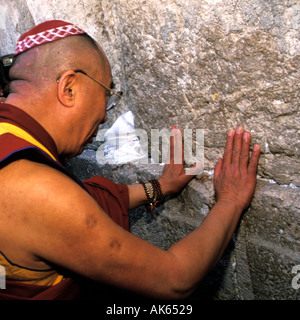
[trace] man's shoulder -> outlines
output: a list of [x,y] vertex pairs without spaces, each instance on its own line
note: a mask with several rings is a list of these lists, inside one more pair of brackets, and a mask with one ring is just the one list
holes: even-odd
[[[68,198],[72,197],[74,204],[79,198],[88,196],[87,192],[80,187],[77,183],[64,173],[48,165],[28,160],[22,159],[13,162],[0,170],[0,180],[4,182],[5,187],[2,191],[0,197],[0,211],[2,206],[5,202],[10,208],[16,207],[18,211],[22,211],[26,210],[26,206],[31,207],[32,211],[36,210],[36,206],[41,206],[37,209],[41,210],[45,206],[50,204],[53,206],[61,206],[63,201],[67,204]],[[22,206],[22,210],[18,206]]]
[[[0,170],[0,180],[5,181],[5,185],[9,188],[12,184],[15,188],[19,185],[25,186],[32,183],[38,183],[43,184],[43,181],[57,181],[57,179],[64,180],[67,182],[77,184],[65,174],[58,170],[46,164],[25,159],[21,159],[13,162],[7,165]],[[34,188],[34,184],[30,186]],[[49,187],[52,185],[48,185]]]
[[[13,255],[14,259],[19,259],[17,263],[33,269],[36,265],[36,259],[50,261],[54,263],[58,263],[67,257],[74,263],[77,253],[69,248],[73,247],[78,250],[85,245],[95,227],[101,231],[103,225],[108,225],[108,219],[103,211],[89,194],[67,175],[47,165],[26,160],[18,160],[0,170],[0,178],[6,188],[0,194],[0,249]],[[98,231],[94,233],[98,235],[102,233]],[[63,263],[70,267],[66,261]]]

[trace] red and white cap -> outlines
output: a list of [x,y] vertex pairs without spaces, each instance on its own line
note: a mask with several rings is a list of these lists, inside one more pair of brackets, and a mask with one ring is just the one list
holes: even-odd
[[19,39],[17,43],[16,48],[14,55],[15,56],[28,50],[32,48],[43,44],[48,43],[71,36],[76,35],[85,34],[86,32],[81,29],[77,26],[73,24],[59,20],[51,20],[42,23],[34,27],[30,30],[22,35]]

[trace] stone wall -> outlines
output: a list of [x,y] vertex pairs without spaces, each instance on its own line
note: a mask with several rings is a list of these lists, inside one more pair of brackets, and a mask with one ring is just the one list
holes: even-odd
[[[261,144],[262,150],[259,166],[259,179],[255,196],[250,208],[245,214],[228,250],[214,272],[208,276],[193,298],[202,299],[300,299],[300,290],[292,286],[294,266],[300,265],[300,159],[299,155],[300,41],[300,5],[298,0],[251,0],[247,1],[219,0],[150,0],[146,1],[130,0],[0,0],[0,55],[11,53],[19,35],[38,23],[48,19],[63,19],[77,24],[93,36],[103,47],[111,63],[115,82],[125,92],[122,105],[109,114],[108,128],[123,112],[130,110],[135,114],[135,126],[145,130],[169,128],[174,124],[184,129],[205,129],[205,172],[190,183],[188,187],[176,198],[169,199],[158,211],[157,220],[150,222],[143,208],[132,212],[132,232],[165,249],[198,226],[214,203],[214,193],[212,181],[212,171],[217,158],[222,155],[227,129],[241,124],[253,134],[253,142]],[[95,158],[95,152],[87,152],[71,162],[75,171],[82,179],[94,174],[102,174],[118,182],[132,183],[152,177],[157,177],[163,167],[156,165],[99,166]],[[99,143],[88,147],[96,150]]]

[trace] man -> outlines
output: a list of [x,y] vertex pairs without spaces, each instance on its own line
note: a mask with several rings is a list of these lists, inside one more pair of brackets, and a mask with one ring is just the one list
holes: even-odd
[[224,157],[217,162],[214,178],[217,202],[200,227],[166,251],[160,249],[129,233],[127,210],[148,203],[150,207],[164,196],[177,193],[193,178],[185,173],[182,165],[174,164],[174,144],[180,137],[178,130],[174,127],[171,142],[170,164],[166,165],[158,181],[130,186],[117,185],[106,179],[97,177],[81,183],[64,169],[60,161],[63,157],[70,157],[80,154],[86,144],[96,135],[98,126],[105,121],[108,96],[119,94],[110,89],[112,78],[109,63],[102,49],[78,27],[62,21],[48,21],[34,28],[20,38],[15,55],[16,60],[10,71],[10,93],[5,104],[0,104],[0,157],[1,165],[0,176],[3,186],[0,196],[0,264],[6,267],[8,289],[0,291],[0,299],[73,299],[81,296],[78,277],[97,283],[116,287],[153,298],[179,299],[188,297],[196,288],[207,272],[217,264],[233,234],[243,211],[248,207],[254,193],[260,148],[256,144],[249,161],[250,132],[244,132],[243,127],[228,131]]

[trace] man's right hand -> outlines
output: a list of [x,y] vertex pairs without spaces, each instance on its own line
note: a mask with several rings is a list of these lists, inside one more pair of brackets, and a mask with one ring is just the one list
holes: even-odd
[[260,153],[260,149],[259,145],[254,145],[252,155],[249,162],[249,148],[251,137],[250,131],[244,131],[242,127],[238,127],[235,131],[231,129],[228,131],[226,144],[224,153],[224,157],[219,159],[218,163],[215,169],[214,181],[217,198],[217,201],[226,202],[230,202],[236,206],[241,212],[249,206],[254,193],[256,182],[256,174],[258,165],[258,161]]

